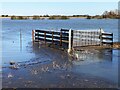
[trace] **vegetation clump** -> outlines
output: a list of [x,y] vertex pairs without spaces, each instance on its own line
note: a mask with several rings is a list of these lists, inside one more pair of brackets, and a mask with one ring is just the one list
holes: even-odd
[[68,19],[70,19],[66,16],[58,16],[52,15],[54,16],[50,16],[49,19],[54,19],[52,20],[59,19],[65,19],[63,20]]
[[92,16],[89,16],[88,14],[87,19],[92,19]]
[[11,20],[25,20],[29,19],[29,17],[23,16],[11,16]]
[[1,15],[1,17],[8,17],[8,15]]
[[107,18],[116,19],[120,19],[120,15],[118,13],[120,12],[117,10],[113,11],[105,11],[102,15],[103,18]]
[[120,19],[119,9],[118,11],[117,9],[113,11],[106,11],[102,13],[104,14],[100,15],[90,16],[88,14],[87,19],[110,19],[108,18],[113,19]]
[[32,19],[34,20],[38,20],[42,19],[43,20],[45,18],[41,18],[41,16],[34,15]]

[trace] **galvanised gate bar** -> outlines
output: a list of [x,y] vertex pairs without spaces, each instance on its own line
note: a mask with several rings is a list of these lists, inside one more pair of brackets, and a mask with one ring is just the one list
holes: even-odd
[[96,46],[94,45],[98,46],[102,46],[106,45],[104,46],[111,45],[112,47],[113,43],[113,33],[104,32],[102,29],[96,30],[80,30],[62,29],[58,31],[53,30],[55,31],[41,30],[32,30],[32,37],[33,43],[36,42],[40,42],[45,44],[49,44],[56,45],[63,48],[68,49],[68,52],[72,50],[72,48],[75,48],[81,46],[79,47],[86,46],[94,46],[92,45]]

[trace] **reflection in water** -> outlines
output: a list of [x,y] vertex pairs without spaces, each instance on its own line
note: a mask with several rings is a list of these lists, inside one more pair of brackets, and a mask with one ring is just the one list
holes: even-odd
[[99,58],[103,59],[104,60],[108,60],[112,62],[112,49],[102,49],[104,50],[99,50],[100,53],[98,54]]
[[20,51],[22,51],[22,33],[20,28]]
[[93,49],[92,50],[88,49],[90,50],[85,50],[77,51],[75,52],[75,56],[78,57],[77,60],[75,60],[73,61],[74,65],[73,72],[82,73],[90,74],[94,76],[98,76],[111,81],[114,83],[118,83],[118,61],[117,57],[119,56],[116,56],[116,50],[108,49],[101,49],[97,50]]
[[[62,69],[66,70],[64,69],[70,69],[72,66],[72,64],[70,60],[69,59],[68,53],[62,50],[57,49],[53,48],[51,48],[47,45],[43,45],[45,44],[41,45],[38,43],[34,43],[33,46],[33,53],[35,53],[36,57],[35,59],[38,58],[37,61],[41,60],[41,62],[45,62],[43,61],[48,60],[47,62],[51,61],[50,62],[49,65],[52,65],[53,69],[58,68],[64,70]],[[44,63],[43,63],[44,65],[46,64]],[[48,66],[49,68],[51,67],[49,66]]]
[[84,65],[82,64],[88,64],[92,63],[101,62],[105,60],[113,61],[112,60],[112,49],[105,49],[97,50],[93,49],[95,50],[91,49],[93,50],[85,49],[87,50],[75,51],[74,53],[77,59],[77,60],[72,61],[75,63],[73,64],[82,65],[80,64]]

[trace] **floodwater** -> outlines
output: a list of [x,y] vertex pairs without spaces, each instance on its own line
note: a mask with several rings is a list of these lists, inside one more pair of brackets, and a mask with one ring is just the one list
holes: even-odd
[[[62,69],[66,69],[65,66],[71,73],[80,74],[90,75],[92,76],[101,78],[104,80],[117,84],[118,82],[118,59],[120,55],[118,54],[119,50],[107,50],[109,49],[103,50],[85,50],[77,52],[76,53],[80,57],[77,60],[69,57],[67,53],[64,51],[59,50],[52,48],[41,46],[33,46],[32,41],[32,30],[36,29],[51,30],[59,30],[62,28],[77,30],[84,30],[97,29],[101,28],[105,30],[104,31],[113,33],[114,35],[114,42],[118,41],[118,20],[114,19],[99,19],[101,20],[94,19],[90,20],[84,19],[79,19],[59,20],[18,20],[2,19],[2,59],[3,75],[5,76],[3,82],[8,80],[7,76],[12,72],[15,74],[14,70],[9,69],[9,61],[13,61],[19,64],[22,69],[22,66],[37,65],[35,64],[41,63],[40,66],[43,66],[49,64],[53,64],[53,63],[58,61],[58,63]],[[24,69],[20,71],[18,71],[19,76],[20,75],[27,75],[27,73]],[[20,42],[20,31],[21,29],[22,38],[22,42]],[[11,83],[8,85],[7,83],[8,87]],[[19,73],[23,72],[22,73],[22,74]],[[28,76],[31,77],[31,76],[32,75]]]

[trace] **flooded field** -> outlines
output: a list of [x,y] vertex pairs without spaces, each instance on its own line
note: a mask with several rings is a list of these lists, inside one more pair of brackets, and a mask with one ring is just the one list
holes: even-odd
[[48,47],[42,46],[39,49],[38,46],[34,46],[33,49],[33,53],[35,53],[36,57],[31,59],[28,61],[19,62],[15,62],[15,64],[6,66],[7,67],[3,67],[3,87],[7,88],[11,87],[10,88],[14,87],[15,89],[16,87],[23,88],[27,87],[25,88],[33,87],[37,88],[44,87],[42,88],[49,87],[55,88],[59,87],[60,88],[65,87],[69,87],[73,88],[78,87],[93,87],[91,88],[99,87],[104,88],[102,87],[110,88],[117,87],[118,77],[118,67],[117,62],[118,62],[117,58],[115,59],[116,58],[113,59],[111,55],[112,54],[111,51],[107,50],[103,50],[101,51],[97,50],[93,50],[89,51],[87,50],[80,52],[75,52],[79,54],[79,59],[77,59],[77,60],[70,57],[67,53],[68,52],[63,51]]
[[[96,50],[98,49],[84,50],[75,52],[75,53],[78,57],[78,59],[70,57],[66,51],[64,50],[59,50],[55,48],[51,48],[47,46],[42,45],[42,46],[37,45],[39,44],[32,44],[32,34],[31,34],[33,29],[41,29],[50,30],[55,29],[57,30],[61,28],[65,28],[70,29],[68,28],[77,29],[99,29],[99,27],[103,28],[106,31],[114,33],[114,41],[118,41],[118,37],[117,20],[91,20],[81,19],[59,20],[17,20],[3,19],[2,22],[2,63],[2,82],[3,88],[10,88],[15,87],[24,88],[24,87],[28,88],[53,87],[53,88],[58,87],[60,88],[65,87],[69,87],[73,88],[80,87],[78,88],[86,87],[90,87],[94,88],[97,87],[101,88],[106,87],[110,88],[117,87],[118,83],[118,59],[120,56],[118,53],[120,51],[116,49],[102,49]],[[20,44],[20,31],[21,29],[22,37],[22,44]]]

